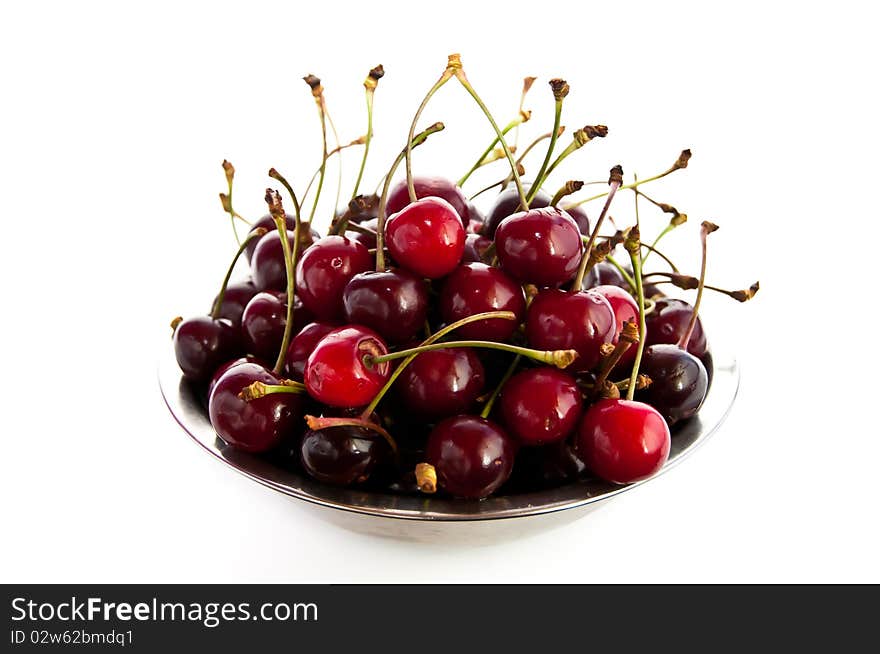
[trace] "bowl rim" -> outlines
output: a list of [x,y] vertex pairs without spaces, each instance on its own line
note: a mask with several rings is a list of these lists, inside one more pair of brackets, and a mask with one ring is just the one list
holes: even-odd
[[166,339],[161,347],[158,365],[158,382],[163,399],[171,415],[191,440],[218,460],[244,476],[268,488],[315,505],[352,513],[399,520],[449,522],[495,520],[538,516],[602,502],[650,481],[672,469],[716,433],[730,413],[738,393],[741,374],[739,364],[730,351],[713,345],[712,351],[714,375],[706,400],[698,415],[674,429],[670,457],[659,472],[651,477],[631,484],[617,485],[594,479],[584,479],[559,487],[526,493],[492,496],[483,500],[464,500],[431,495],[400,495],[377,491],[336,487],[320,483],[295,470],[283,468],[259,456],[236,451],[220,439],[213,430],[203,404],[190,384],[182,378],[171,347]]

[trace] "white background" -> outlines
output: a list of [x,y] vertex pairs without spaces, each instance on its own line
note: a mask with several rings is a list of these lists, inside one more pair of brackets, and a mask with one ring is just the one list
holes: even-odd
[[[465,3],[447,0],[442,3],[142,3],[6,3],[0,13],[0,176],[3,246],[0,492],[0,581],[217,581],[333,582],[506,581],[652,582],[661,581],[880,581],[877,508],[880,432],[876,425],[876,341],[877,163],[876,39],[867,3]],[[237,166],[236,207],[247,216],[260,216],[267,169],[275,165],[302,189],[321,153],[318,120],[302,75],[319,74],[343,142],[364,132],[362,79],[379,62],[388,70],[376,94],[376,142],[366,178],[372,186],[402,145],[412,113],[453,52],[461,52],[471,80],[503,123],[515,113],[522,76],[540,77],[526,104],[535,112],[521,139],[549,130],[553,114],[547,79],[562,76],[571,84],[564,124],[605,123],[611,135],[573,155],[552,188],[566,179],[602,179],[615,162],[644,177],[666,168],[684,146],[695,152],[690,168],[644,190],[692,216],[666,245],[694,270],[699,220],[710,218],[723,227],[710,241],[710,279],[736,289],[760,278],[763,291],[748,305],[710,296],[704,309],[708,332],[735,344],[744,372],[742,395],[725,427],[686,464],[565,528],[486,547],[407,543],[352,534],[324,521],[317,512],[235,475],[193,446],[167,413],[156,384],[156,360],[167,347],[169,318],[206,311],[235,246],[216,194],[225,188],[220,162],[227,157]],[[448,129],[416,153],[415,171],[460,176],[492,134],[462,89],[450,83],[425,112],[424,124],[443,119]],[[632,195],[622,194],[613,213],[623,225],[631,221]],[[653,234],[667,219],[645,207],[644,232]],[[359,154],[345,158],[346,180],[352,180]],[[469,188],[502,175],[500,163]],[[333,167],[325,199],[336,193]]]

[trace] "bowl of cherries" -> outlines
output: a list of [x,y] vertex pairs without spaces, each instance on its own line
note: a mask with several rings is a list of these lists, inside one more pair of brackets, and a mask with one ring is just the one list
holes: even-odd
[[[366,77],[367,132],[349,145],[327,150],[327,109],[320,79],[307,75],[324,133],[321,165],[302,197],[275,168],[264,198],[269,212],[249,222],[232,205],[234,166],[223,161],[228,188],[219,198],[234,227],[248,224],[209,313],[172,320],[172,346],[161,356],[160,387],[173,415],[188,434],[213,455],[260,484],[309,502],[363,516],[435,523],[533,517],[596,504],[668,470],[717,429],[732,405],[740,375],[732,353],[715,344],[711,350],[698,313],[704,291],[720,292],[744,303],[759,287],[731,292],[706,284],[707,240],[718,226],[705,220],[698,231],[703,261],[698,275],[683,274],[661,249],[661,239],[687,222],[687,215],[645,194],[642,186],[687,167],[691,152],[685,149],[666,171],[627,183],[619,164],[597,183],[602,191],[576,201],[570,198],[588,185],[573,179],[558,189],[546,189],[548,177],[570,154],[609,132],[603,124],[582,127],[563,148],[560,120],[569,85],[557,78],[549,82],[555,105],[553,130],[536,138],[517,159],[508,134],[530,119],[521,102],[518,116],[501,128],[467,79],[459,57],[454,54],[415,114],[400,152],[373,194],[359,192],[372,136],[373,97],[384,70],[379,65]],[[417,132],[419,119],[431,96],[450,80],[461,84],[493,129],[489,145],[462,179],[412,174],[413,150],[445,127],[439,122]],[[329,159],[346,147],[363,146],[360,169],[348,206],[334,212],[327,229],[318,231],[316,213]],[[496,160],[504,167],[504,178],[470,197],[464,191],[472,172]],[[669,215],[669,223],[646,243],[638,216],[639,198]],[[635,222],[622,230],[606,218],[616,196],[624,192],[635,195]],[[665,293],[673,288],[696,292],[692,303]],[[536,80],[525,78],[522,98]],[[393,532],[388,520],[373,523]],[[526,162],[535,169],[524,182]],[[231,280],[247,264],[247,276]]]

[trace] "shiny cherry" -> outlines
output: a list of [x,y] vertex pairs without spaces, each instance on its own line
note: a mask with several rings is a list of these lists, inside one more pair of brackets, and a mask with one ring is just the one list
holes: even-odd
[[[241,327],[245,350],[249,354],[266,361],[275,361],[282,343],[287,313],[287,298],[286,293],[275,291],[267,291],[256,294],[247,305],[243,313]],[[294,322],[291,332],[295,334],[306,324],[313,320],[314,316],[305,308],[297,297],[294,307]]]
[[365,483],[378,470],[390,464],[392,460],[392,452],[388,443],[382,436],[362,427],[346,425],[306,431],[303,437],[300,448],[300,459],[303,467],[310,476],[323,483],[345,486]]
[[474,233],[470,233],[466,235],[464,251],[462,258],[462,262],[482,262],[485,253],[492,243],[490,239],[480,234]]
[[603,261],[593,266],[584,278],[583,289],[589,289],[598,286],[609,285],[616,286],[628,291],[630,287],[618,269],[610,263]]
[[247,356],[239,357],[226,362],[219,367],[217,369],[211,378],[206,391],[206,397],[210,397],[211,393],[222,375],[235,366],[246,363],[254,363],[263,366],[263,362],[248,354]]
[[676,345],[666,344],[656,344],[645,348],[638,372],[648,375],[652,382],[647,388],[636,392],[636,397],[641,401],[651,405],[666,419],[667,423],[671,426],[696,414],[702,405],[707,395],[709,380],[707,371],[701,360]]
[[[277,233],[277,227],[272,216],[267,214],[251,225],[251,232],[260,227],[267,229],[267,234],[260,238],[251,242],[246,246],[245,255],[249,263],[257,246],[265,237],[272,233]],[[303,229],[300,240],[300,252],[302,252],[320,237],[317,231],[313,229]],[[286,228],[292,233],[295,228],[295,216],[286,213]]]
[[454,496],[474,499],[487,497],[499,488],[511,475],[517,448],[514,440],[497,424],[487,419],[469,415],[461,415],[446,419],[434,427],[429,436],[426,449],[426,460],[435,467],[439,487]]
[[585,210],[580,206],[573,206],[565,209],[566,213],[575,221],[582,235],[589,236],[591,232],[590,229],[590,222]]
[[601,295],[591,291],[569,292],[553,289],[546,289],[538,294],[529,306],[525,326],[526,335],[531,346],[543,350],[576,349],[579,355],[568,369],[577,372],[589,371],[598,363],[601,357],[600,346],[614,341],[616,323],[613,309],[608,301]]
[[404,269],[395,269],[387,271],[369,271],[356,275],[348,282],[343,294],[343,300],[345,319],[350,323],[367,326],[376,331],[389,343],[400,344],[409,341],[424,327],[429,305],[428,288],[423,279]]
[[307,360],[304,372],[304,382],[311,397],[328,406],[346,408],[364,406],[372,400],[390,377],[391,367],[388,362],[375,364],[364,361],[367,357],[387,354],[387,347],[379,335],[364,326],[347,326],[331,331],[318,342]]
[[[441,177],[431,176],[415,176],[413,181],[417,199],[422,199],[430,197],[442,198],[451,205],[460,219],[463,225],[467,225],[470,220],[470,205],[462,190],[451,181]],[[386,207],[386,211],[389,216],[397,213],[407,206],[411,204],[406,180],[402,178],[389,192]]]
[[[676,344],[686,331],[693,312],[693,306],[683,300],[665,297],[656,300],[654,310],[646,315],[647,336],[646,346],[657,344]],[[708,349],[706,337],[699,316],[687,347],[687,351],[699,358],[703,357]]]
[[[267,234],[260,239],[251,259],[251,273],[255,285],[260,291],[271,290],[282,291],[286,289],[287,278],[286,268],[280,236],[276,230]],[[295,239],[295,235],[293,231],[287,231],[287,240],[292,249]]]
[[485,388],[485,374],[483,366],[474,350],[467,348],[450,348],[424,352],[418,355],[404,370],[396,383],[397,395],[406,408],[424,418],[435,419],[462,413],[471,408]]
[[186,378],[196,382],[207,382],[218,368],[225,362],[242,354],[242,346],[240,332],[230,321],[224,318],[216,318],[206,315],[184,320],[177,325],[173,335],[173,344],[177,362]]
[[583,399],[575,379],[562,371],[547,367],[523,370],[515,375],[503,386],[500,399],[500,410],[501,420],[510,435],[517,439],[521,445],[541,445],[563,440],[573,432],[581,416]]
[[317,343],[325,336],[339,327],[336,323],[322,322],[313,322],[304,326],[291,340],[285,359],[285,372],[290,378],[302,381],[307,360]]
[[516,320],[490,319],[464,325],[456,331],[457,338],[464,339],[496,341],[505,341],[510,338],[520,323],[524,320],[526,311],[525,296],[521,286],[500,269],[480,263],[462,263],[445,280],[440,296],[440,309],[443,320],[449,324],[473,315],[490,311],[510,311],[516,315]]
[[[618,286],[608,285],[602,285],[591,288],[591,291],[599,294],[607,299],[615,315],[615,336],[612,343],[617,344],[620,332],[627,321],[631,321],[638,325],[639,321],[639,314],[638,305],[632,295]],[[630,366],[634,362],[637,348],[631,345],[622,355],[617,364],[620,369]]]
[[466,235],[460,219],[452,205],[439,197],[427,197],[410,204],[390,218],[386,225],[386,244],[392,258],[402,267],[420,276],[434,279],[446,276],[460,263],[463,254]]
[[318,240],[299,259],[296,272],[296,284],[297,294],[305,307],[321,320],[337,320],[343,317],[343,291],[350,280],[357,274],[372,269],[373,259],[368,250],[362,243],[340,236],[332,235]]
[[261,365],[250,363],[244,363],[230,368],[217,382],[209,398],[209,416],[213,428],[224,441],[235,448],[255,453],[266,452],[294,438],[301,432],[303,423],[304,396],[300,394],[286,393],[269,394],[261,398],[248,401],[239,398],[239,393],[256,381],[271,385],[278,385],[281,379]]
[[[501,192],[495,199],[484,221],[484,234],[490,238],[494,238],[496,230],[502,221],[515,214],[520,212],[521,201],[517,189],[513,187]],[[552,198],[541,190],[536,195],[529,204],[530,209],[548,207]],[[530,186],[524,184],[524,190],[528,193]]]
[[575,439],[576,452],[590,471],[606,481],[618,484],[627,484],[647,478],[657,473],[668,459],[671,444],[669,428],[660,413],[646,403],[617,399],[603,399],[591,406],[584,414]]
[[578,270],[582,249],[581,235],[576,223],[563,210],[548,207],[515,214],[504,220],[499,226],[495,234],[497,253],[501,266],[510,276],[523,283],[531,283],[540,286],[558,286],[572,279]]
[[237,327],[240,326],[243,312],[246,305],[259,291],[250,279],[242,281],[229,283],[226,288],[219,312],[219,317],[227,319]]

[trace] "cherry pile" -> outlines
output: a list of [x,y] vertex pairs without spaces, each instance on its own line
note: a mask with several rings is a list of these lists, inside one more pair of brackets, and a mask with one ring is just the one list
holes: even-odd
[[[620,485],[655,475],[667,460],[676,425],[695,416],[706,398],[712,378],[712,357],[698,314],[704,290],[711,289],[745,302],[759,290],[727,291],[706,285],[706,237],[718,227],[709,221],[701,225],[702,267],[698,278],[683,274],[657,247],[663,236],[686,222],[687,215],[644,194],[640,187],[688,166],[688,149],[663,173],[625,185],[621,166],[611,168],[606,190],[578,202],[562,201],[587,185],[571,180],[555,193],[544,185],[566,156],[609,132],[600,124],[577,129],[569,145],[557,152],[562,104],[570,89],[562,79],[549,82],[555,103],[554,130],[534,141],[516,161],[505,136],[530,118],[527,110],[500,129],[468,80],[456,54],[417,111],[404,147],[375,194],[358,193],[372,136],[373,95],[385,70],[377,66],[365,80],[368,128],[364,137],[328,153],[326,136],[327,108],[319,78],[305,77],[318,107],[325,143],[310,212],[284,177],[273,168],[268,174],[287,191],[266,190],[269,213],[250,225],[208,314],[172,322],[175,355],[185,378],[204,395],[212,427],[228,445],[303,471],[320,482],[404,493],[435,493],[471,499],[565,484],[590,475]],[[413,149],[444,128],[439,122],[416,134],[418,119],[431,96],[451,78],[461,83],[491,123],[495,138],[470,171],[459,181],[411,174]],[[333,215],[327,235],[312,229],[329,157],[344,148],[363,145],[365,151],[349,205]],[[616,193],[627,190],[636,195],[635,225],[611,233],[601,231]],[[473,171],[496,160],[506,160],[510,171],[500,182],[469,198],[462,189]],[[652,244],[641,242],[638,206],[640,197],[672,217]],[[525,154],[548,140],[542,161],[530,184],[522,182]],[[228,190],[220,199],[233,224],[245,221],[232,205],[234,168],[224,161]],[[242,253],[250,265],[250,276],[231,284],[230,278]],[[697,291],[694,304],[664,294],[668,286]],[[489,190],[498,193],[484,215],[472,201]],[[592,221],[582,206],[605,199]],[[663,262],[655,272],[643,271],[648,260]],[[405,163],[406,176],[393,184],[397,169]],[[535,78],[525,79],[524,98]]]

